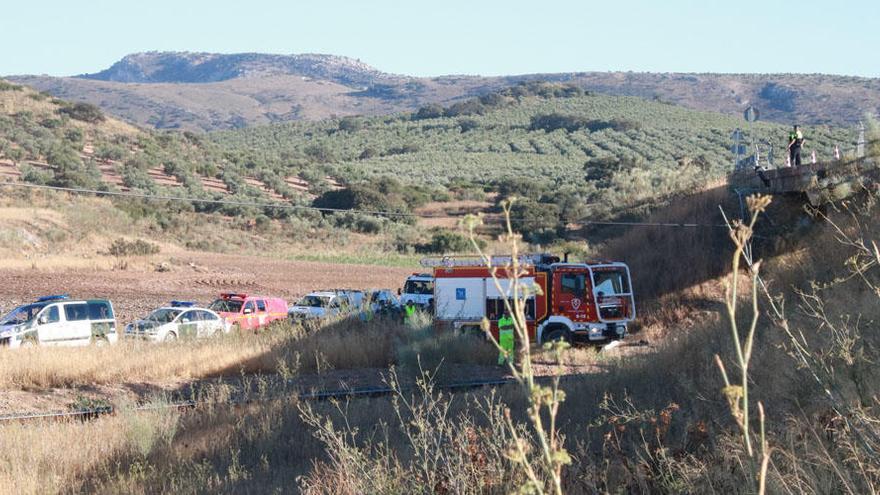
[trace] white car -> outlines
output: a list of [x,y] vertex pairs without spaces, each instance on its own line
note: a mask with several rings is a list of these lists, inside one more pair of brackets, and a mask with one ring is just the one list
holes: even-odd
[[111,344],[117,342],[116,322],[111,302],[103,299],[79,300],[71,300],[67,295],[41,297],[33,303],[20,306],[0,318],[0,345],[12,348],[42,345],[67,346],[75,346]]
[[305,296],[288,310],[288,315],[292,322],[312,320],[320,320],[353,312],[359,309],[363,303],[364,295],[362,291],[336,291],[330,290],[313,292]]
[[164,342],[173,341],[179,338],[197,338],[208,337],[229,332],[232,325],[210,309],[195,307],[194,303],[173,301],[170,306],[158,308],[143,319],[133,322],[125,327],[125,336],[129,338],[138,338],[155,342]]

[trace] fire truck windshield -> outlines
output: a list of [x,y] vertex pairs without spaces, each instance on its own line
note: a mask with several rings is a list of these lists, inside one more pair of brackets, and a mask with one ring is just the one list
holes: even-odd
[[604,268],[602,269],[594,270],[593,274],[595,291],[597,293],[602,293],[603,295],[628,294],[630,291],[626,269],[620,268]]

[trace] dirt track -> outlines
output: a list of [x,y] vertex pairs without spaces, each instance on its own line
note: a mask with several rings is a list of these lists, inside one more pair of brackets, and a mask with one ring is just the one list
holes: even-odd
[[174,257],[168,265],[170,271],[160,272],[149,266],[116,270],[101,270],[80,268],[52,271],[37,269],[0,269],[0,310],[6,311],[19,304],[32,301],[41,295],[66,293],[74,297],[104,297],[112,300],[121,324],[144,315],[152,309],[171,300],[194,300],[207,305],[222,291],[242,291],[260,295],[284,297],[291,303],[311,290],[326,288],[398,288],[413,269],[376,266],[333,264],[296,261],[287,261],[251,256],[204,253],[184,253]]

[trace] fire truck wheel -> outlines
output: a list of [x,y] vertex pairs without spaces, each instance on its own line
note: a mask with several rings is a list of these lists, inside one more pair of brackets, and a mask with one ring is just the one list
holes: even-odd
[[563,341],[570,342],[570,338],[569,333],[567,329],[563,327],[550,327],[542,337],[542,343],[554,342],[559,341]]

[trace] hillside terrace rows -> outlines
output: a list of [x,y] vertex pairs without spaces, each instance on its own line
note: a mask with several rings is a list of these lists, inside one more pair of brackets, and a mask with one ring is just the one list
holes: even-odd
[[[126,192],[131,189],[125,185],[123,177],[119,170],[123,166],[120,161],[105,159],[96,159],[94,147],[91,143],[86,143],[79,156],[83,161],[93,160],[100,172],[102,181],[113,189]],[[176,176],[166,173],[162,167],[152,167],[146,171],[150,179],[158,185],[164,187],[183,187],[184,183]],[[22,172],[21,167],[13,161],[9,159],[0,158],[0,181],[21,181]],[[222,180],[215,177],[208,177],[196,174],[196,176],[205,190],[211,193],[230,194],[229,185]],[[274,201],[285,201],[283,196],[258,179],[251,177],[245,177],[244,182],[248,185],[257,189],[268,198]],[[309,196],[309,182],[299,177],[293,176],[284,178],[285,184],[296,192]],[[53,170],[53,166],[45,162],[34,160],[26,160],[21,163],[46,171]],[[331,189],[337,189],[341,187],[340,183],[333,178],[328,176],[326,180]]]

